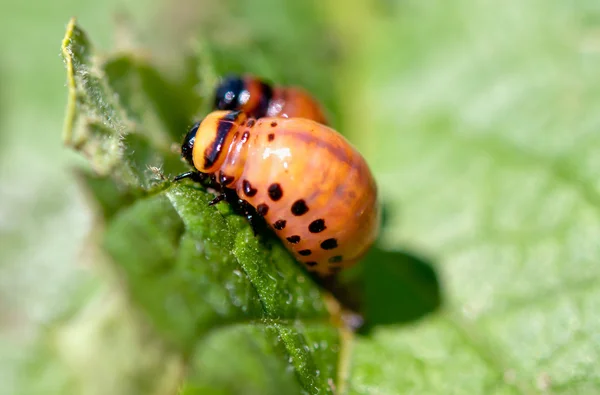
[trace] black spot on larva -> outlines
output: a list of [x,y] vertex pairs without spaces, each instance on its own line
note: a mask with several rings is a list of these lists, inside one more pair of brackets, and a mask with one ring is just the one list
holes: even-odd
[[295,244],[299,243],[301,239],[300,236],[296,235],[292,235],[294,236],[286,237],[287,241],[293,244]]
[[272,127],[276,127],[277,126],[277,122],[273,121],[274,122],[271,122],[270,126]]
[[337,247],[338,246],[337,241],[338,240],[334,238],[330,238],[323,241],[320,245],[322,249],[327,250],[333,249]]
[[285,228],[286,224],[286,220],[277,220],[273,225],[273,227],[277,230],[283,230]]
[[247,180],[243,180],[243,183],[242,183],[244,194],[249,197],[252,197],[256,195],[257,191],[257,189],[253,188],[249,181]]
[[247,122],[247,126],[249,127],[253,127],[255,123],[255,120],[253,119],[249,119]]
[[220,172],[219,177],[219,182],[220,184],[225,186],[230,184],[233,182],[234,178],[233,176],[229,176],[225,174],[222,172]]
[[269,186],[268,191],[269,196],[271,200],[276,201],[280,200],[283,194],[283,192],[279,183],[274,183]]
[[311,255],[312,251],[309,249],[304,249],[306,250],[302,250],[298,251],[298,254],[303,256],[307,256]]
[[245,131],[242,135],[242,137],[241,142],[244,143],[248,140],[250,133],[247,131]]
[[292,214],[296,216],[300,216],[306,213],[309,209],[303,199],[300,199],[293,203],[291,210]]
[[307,262],[303,262],[308,266],[313,267],[317,265],[318,263],[314,261],[309,261]]
[[262,216],[266,215],[269,209],[269,206],[263,203],[261,203],[256,207],[257,211],[258,214]]
[[344,258],[340,255],[336,255],[329,258],[328,262],[331,263],[338,263],[342,261],[343,259]]
[[325,223],[324,219],[318,219],[316,220],[315,220],[309,224],[308,228],[311,233],[319,233],[326,229]]
[[273,133],[269,133],[271,134],[268,134],[268,141],[270,142],[274,140],[275,136]]

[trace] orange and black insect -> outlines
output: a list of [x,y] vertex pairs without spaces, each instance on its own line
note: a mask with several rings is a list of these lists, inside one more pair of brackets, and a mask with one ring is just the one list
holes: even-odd
[[197,170],[179,175],[176,180],[193,176],[212,177],[223,191],[211,204],[227,198],[228,191],[232,192],[250,216],[255,212],[262,217],[300,262],[310,270],[322,275],[329,275],[353,264],[369,249],[376,237],[379,225],[379,210],[376,184],[367,163],[345,138],[334,130],[313,120],[301,118],[267,117],[258,119],[250,118],[242,111],[214,111],[189,131],[182,144],[182,156]]
[[310,94],[300,87],[292,87],[272,86],[264,81],[250,75],[239,76],[235,75],[229,75],[224,78],[215,90],[215,97],[214,108],[218,110],[242,110],[251,117],[256,118],[268,117],[305,118],[324,124],[328,123],[325,115],[319,103]]

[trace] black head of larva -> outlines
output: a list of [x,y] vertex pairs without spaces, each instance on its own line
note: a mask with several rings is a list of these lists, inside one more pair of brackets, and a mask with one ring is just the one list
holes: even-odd
[[227,75],[217,87],[215,91],[215,98],[214,107],[219,110],[234,110],[238,109],[240,96],[243,91],[246,90],[243,79],[235,75]]
[[199,128],[200,122],[196,122],[191,128],[184,138],[181,149],[181,155],[192,167],[194,166],[193,159],[193,148],[195,141],[196,134]]

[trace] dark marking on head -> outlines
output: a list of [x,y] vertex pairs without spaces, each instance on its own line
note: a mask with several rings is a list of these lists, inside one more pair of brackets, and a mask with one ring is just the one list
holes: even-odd
[[257,192],[257,189],[253,188],[251,184],[248,180],[243,180],[242,185],[244,193],[246,196],[251,197],[255,196]]
[[249,119],[247,122],[247,126],[249,127],[253,127],[255,124],[255,119]]
[[246,90],[245,83],[241,77],[234,75],[227,75],[217,87],[215,91],[214,107],[219,110],[238,110],[240,105],[239,99],[242,92]]
[[300,216],[306,213],[309,209],[303,199],[298,199],[300,200],[295,201],[292,206],[291,209],[292,214],[296,216]]
[[287,241],[293,244],[295,244],[299,243],[301,239],[300,236],[296,235],[292,235],[294,236],[286,237]]
[[256,207],[258,215],[264,216],[266,215],[269,209],[269,207],[267,204],[261,203]]
[[231,184],[234,180],[234,178],[233,176],[229,176],[224,173],[221,171],[219,174],[219,183],[224,186]]
[[325,223],[324,219],[318,219],[316,220],[315,220],[309,224],[308,228],[311,233],[319,233],[326,229]]
[[277,230],[282,230],[285,228],[286,224],[286,220],[280,220],[282,219],[278,220],[273,224],[273,227]]
[[272,127],[276,127],[277,126],[277,122],[273,121],[274,122],[271,122],[270,126]]
[[330,263],[338,263],[342,262],[343,258],[341,255],[337,255],[329,258],[328,261]]
[[276,201],[280,200],[283,194],[283,192],[279,183],[274,183],[269,186],[268,191],[269,196],[271,200]]
[[303,256],[307,256],[311,255],[312,251],[309,249],[306,249],[298,251],[298,254]]
[[184,138],[181,149],[181,156],[192,166],[194,166],[193,159],[193,148],[197,131],[200,125],[200,122],[196,122],[191,128],[188,132]]
[[318,263],[314,261],[307,261],[309,262],[304,262],[307,266],[312,267],[316,266]]
[[218,122],[217,130],[214,141],[207,147],[204,153],[204,167],[207,168],[211,167],[218,159],[223,150],[223,146],[228,135],[234,127],[236,119],[241,113],[241,111],[232,111],[221,118]]
[[268,134],[268,141],[270,142],[274,140],[275,136],[273,133],[269,133],[271,134]]
[[338,247],[337,241],[338,240],[334,238],[330,238],[325,240],[320,244],[320,245],[322,249],[326,250],[330,250],[335,248]]

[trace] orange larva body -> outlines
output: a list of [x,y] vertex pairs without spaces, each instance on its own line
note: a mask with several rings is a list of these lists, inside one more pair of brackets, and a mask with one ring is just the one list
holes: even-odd
[[251,75],[238,76],[230,75],[223,79],[215,91],[215,110],[242,110],[249,116],[254,118],[271,117],[300,118],[307,118],[323,124],[327,124],[327,120],[319,103],[306,91],[298,87],[291,87],[273,86]]
[[277,234],[300,262],[321,275],[330,275],[356,262],[375,241],[379,225],[379,213],[375,181],[364,159],[339,133],[312,120],[297,118],[267,117],[256,120],[247,118],[243,112],[216,111],[208,115],[192,135],[188,134],[183,149],[184,155],[201,173],[216,174],[222,185],[236,190],[238,196],[251,204]]

